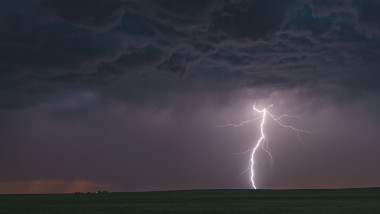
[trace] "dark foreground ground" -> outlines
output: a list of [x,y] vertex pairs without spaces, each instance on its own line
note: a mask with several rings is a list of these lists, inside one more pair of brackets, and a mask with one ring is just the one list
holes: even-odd
[[39,213],[67,213],[71,214],[78,213],[115,213],[119,214],[124,213],[263,213],[267,214],[274,213],[356,213],[354,214],[380,213],[380,189],[354,189],[332,190],[214,190],[199,190],[177,191],[157,192],[123,193],[83,194],[53,194],[31,195],[0,195],[0,214],[17,213],[26,213],[30,214]]

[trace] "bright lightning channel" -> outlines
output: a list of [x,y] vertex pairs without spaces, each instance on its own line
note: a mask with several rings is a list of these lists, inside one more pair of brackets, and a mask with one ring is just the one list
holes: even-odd
[[260,130],[261,136],[253,149],[251,155],[250,164],[251,178],[250,176],[251,183],[254,189],[256,189],[256,186],[254,180],[254,166],[255,154],[257,149],[262,143],[266,138],[265,135],[264,130],[264,126],[267,113],[267,109],[265,108],[261,109],[263,110],[258,110],[254,105],[253,107],[254,111],[255,111],[262,114],[262,119],[260,125]]
[[[261,109],[257,109],[255,105],[253,105],[253,110],[260,115],[259,117],[249,120],[244,121],[239,124],[233,124],[231,123],[223,125],[219,125],[213,128],[234,127],[240,127],[253,122],[261,118],[260,127],[260,137],[256,143],[255,143],[253,148],[243,153],[251,151],[250,162],[249,166],[250,174],[250,178],[251,184],[254,189],[257,189],[255,182],[255,172],[254,168],[255,162],[255,156],[257,149],[261,146],[264,151],[269,155],[271,161],[271,165],[273,164],[273,160],[272,156],[268,147],[267,139],[265,135],[264,128],[267,117],[268,116],[274,120],[277,124],[285,128],[289,128],[297,133],[298,139],[302,144],[302,145],[306,147],[301,138],[300,133],[306,133],[312,136],[310,131],[305,130],[296,128],[290,125],[287,125],[282,122],[281,119],[286,117],[293,118],[298,117],[293,115],[282,115],[277,117],[270,113],[268,110],[273,107],[273,103],[266,108]],[[245,170],[242,174],[246,172]]]

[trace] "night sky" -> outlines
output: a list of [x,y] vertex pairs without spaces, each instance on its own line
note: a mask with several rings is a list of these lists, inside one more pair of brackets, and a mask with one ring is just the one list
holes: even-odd
[[273,104],[270,112],[276,115],[289,114],[297,118],[284,118],[284,123],[313,132],[312,136],[302,133],[299,140],[297,134],[268,119],[265,130],[274,161],[272,169],[269,156],[260,148],[256,157],[256,180],[258,188],[274,189],[293,188],[336,188],[380,186],[380,0],[146,0],[0,0],[0,193],[45,193],[107,190],[112,191],[143,191],[185,189],[251,189],[249,172],[243,173],[249,166],[249,153],[245,153],[260,137],[259,120],[239,128],[229,127],[213,129],[216,125],[241,122],[258,116],[251,110],[253,105],[263,108]]

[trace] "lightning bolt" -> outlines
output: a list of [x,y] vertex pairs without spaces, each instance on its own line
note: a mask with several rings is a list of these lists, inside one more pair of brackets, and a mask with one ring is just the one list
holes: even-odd
[[251,184],[254,189],[257,189],[255,182],[255,172],[254,168],[255,164],[255,155],[260,145],[264,151],[269,155],[272,167],[273,163],[273,158],[270,152],[267,139],[265,135],[264,128],[268,115],[272,119],[279,125],[285,128],[289,128],[297,133],[298,139],[302,144],[303,146],[307,148],[303,141],[302,141],[300,133],[305,133],[310,135],[313,137],[311,132],[306,130],[296,128],[293,126],[285,124],[282,120],[282,118],[295,118],[298,116],[290,115],[282,115],[277,117],[270,113],[268,110],[273,107],[273,103],[266,108],[260,109],[256,108],[256,105],[253,105],[253,111],[259,115],[258,117],[248,120],[244,121],[239,124],[230,123],[223,125],[219,125],[213,128],[236,127],[240,127],[253,122],[261,118],[260,127],[260,137],[256,143],[254,144],[253,148],[245,152],[241,153],[242,154],[251,151],[249,169],[245,170],[242,174],[249,170],[250,172],[250,178]]
[[261,136],[256,144],[253,149],[251,155],[250,164],[251,178],[250,176],[251,183],[254,189],[256,189],[256,186],[254,180],[254,172],[255,154],[257,149],[265,140],[266,139],[264,131],[264,126],[267,113],[267,109],[265,108],[261,109],[263,110],[258,110],[254,104],[253,109],[253,110],[261,114],[262,114],[262,119],[260,125],[260,130]]

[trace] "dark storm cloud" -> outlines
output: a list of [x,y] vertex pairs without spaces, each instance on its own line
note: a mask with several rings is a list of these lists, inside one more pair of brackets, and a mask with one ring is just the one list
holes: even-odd
[[9,82],[24,84],[32,84],[33,79],[37,81],[49,80],[49,78],[58,76],[63,73],[74,72],[81,72],[81,66],[87,62],[110,55],[111,50],[117,48],[118,39],[111,34],[107,33],[94,33],[87,29],[80,28],[63,21],[50,21],[45,11],[32,4],[19,1],[4,1],[2,7],[2,21],[1,56],[2,78],[4,82],[3,87]]
[[287,31],[291,30],[292,31],[301,32],[303,31],[311,33],[311,36],[315,37],[319,37],[323,34],[329,31],[331,28],[335,18],[335,14],[330,15],[327,17],[321,17],[323,18],[313,16],[312,10],[309,6],[305,6],[304,8],[297,11],[295,16],[285,25],[283,30]]
[[358,9],[359,17],[359,22],[362,23],[376,27],[378,30],[380,27],[380,13],[379,15],[380,7],[380,2],[376,0],[361,0],[363,1],[353,0],[352,5]]
[[[379,105],[379,88],[380,47],[379,26],[380,2],[376,0],[333,1],[321,0],[294,0],[286,1],[264,0],[199,0],[189,1],[167,0],[55,0],[5,0],[0,2],[0,131],[0,152],[0,168],[8,173],[0,175],[0,187],[27,182],[49,185],[67,191],[73,186],[86,189],[113,183],[113,190],[142,190],[184,188],[242,188],[246,182],[232,178],[245,169],[245,159],[229,159],[231,152],[245,151],[252,140],[252,131],[245,129],[237,134],[230,130],[222,130],[214,135],[204,131],[217,123],[246,120],[250,114],[253,100],[264,106],[273,102],[280,114],[287,110],[307,116],[305,123],[325,132],[322,145],[336,145],[330,150],[322,148],[326,160],[322,161],[304,156],[300,159],[285,146],[293,142],[292,134],[273,128],[274,142],[284,142],[274,153],[278,158],[286,158],[282,150],[290,156],[288,163],[296,173],[287,173],[285,164],[271,183],[262,181],[263,186],[272,187],[309,187],[322,186],[326,187],[376,185],[376,179],[364,179],[356,175],[341,184],[332,166],[325,169],[317,164],[328,165],[346,144],[341,162],[331,164],[338,168],[344,166],[344,162],[365,164],[363,172],[378,178],[371,163],[379,160],[374,155],[379,148],[375,141],[379,136],[371,129],[378,126],[376,110]],[[371,150],[366,157],[350,159],[360,147],[356,142],[364,138],[367,147]],[[361,133],[357,133],[358,124],[350,120],[352,116],[363,124],[367,124]],[[311,176],[296,177],[297,168],[303,173]],[[318,170],[310,172],[309,165],[315,166]],[[290,180],[288,184],[281,182],[280,177]],[[349,175],[350,170],[344,169],[341,174]],[[362,184],[355,184],[355,179],[362,179]],[[249,110],[241,110],[242,106],[249,106]],[[298,145],[292,145],[297,151]]]
[[159,18],[164,22],[168,22],[174,24],[179,27],[184,26],[199,25],[199,22],[204,20],[205,17],[209,16],[208,12],[210,12],[216,1],[210,0],[205,0],[183,1],[182,2],[171,0],[157,0],[153,2],[155,2],[158,7],[156,13]]
[[97,28],[108,27],[111,25],[115,25],[119,20],[124,8],[127,4],[119,0],[94,0],[74,1],[70,0],[68,1],[60,0],[56,1],[44,0],[35,0],[36,4],[40,7],[44,8],[49,14],[53,18],[64,19],[75,25],[78,25],[84,27]]
[[161,50],[151,45],[147,45],[141,52],[133,52],[129,54],[124,54],[119,57],[114,63],[114,64],[122,66],[128,68],[133,68],[137,66],[142,66],[151,64],[151,63],[160,60]]
[[254,40],[259,39],[265,39],[276,31],[281,26],[284,21],[285,16],[287,12],[287,8],[292,1],[271,1],[260,0],[256,1],[227,1],[220,10],[214,11],[213,18],[212,29],[221,34],[227,33],[227,37],[232,37],[233,39],[246,38]]
[[[29,87],[34,81],[51,86],[52,81],[71,83],[103,83],[123,78],[127,75],[133,73],[149,74],[170,72],[182,77],[195,74],[196,70],[223,67],[237,73],[242,72],[241,82],[267,82],[268,77],[279,78],[284,86],[295,86],[295,82],[316,81],[351,87],[351,82],[359,76],[357,67],[367,66],[366,70],[371,76],[378,63],[375,59],[378,54],[379,38],[369,38],[357,28],[358,23],[376,23],[377,2],[373,1],[360,1],[349,4],[343,2],[309,1],[197,1],[187,2],[167,1],[81,1],[19,1],[3,1],[1,54],[2,88],[8,91],[11,85],[18,91],[18,86]],[[362,74],[357,88],[374,88],[373,78],[367,79]],[[297,80],[292,79],[295,74],[300,75]],[[347,65],[354,60],[357,65]],[[341,77],[341,73],[348,74]],[[59,86],[66,87],[64,83]]]

